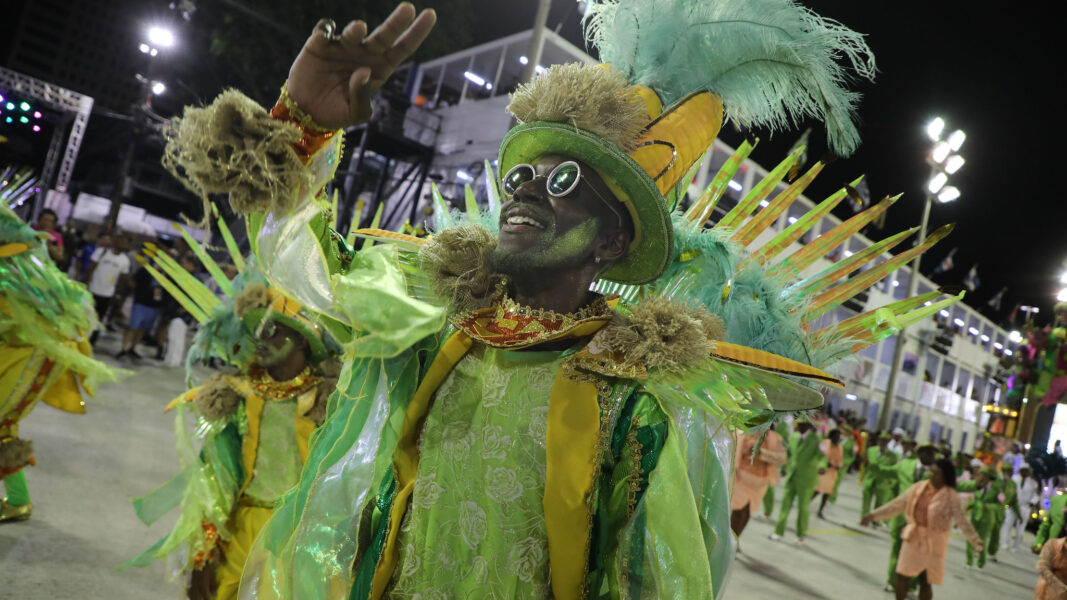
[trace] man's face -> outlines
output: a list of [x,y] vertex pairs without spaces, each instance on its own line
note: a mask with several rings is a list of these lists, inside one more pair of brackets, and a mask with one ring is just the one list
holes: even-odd
[[115,242],[113,247],[117,253],[126,252],[129,248],[129,242],[128,238],[123,237],[119,237],[115,238]]
[[[519,185],[502,207],[497,249],[492,258],[494,270],[508,274],[545,270],[567,270],[593,262],[597,247],[613,234],[626,235],[625,245],[631,239],[624,223],[620,226],[620,218],[628,219],[625,209],[612,195],[597,173],[589,166],[579,162],[581,180],[568,194],[557,198],[548,193],[547,178],[558,165],[572,159],[559,155],[545,155],[533,163],[534,178]],[[605,200],[614,206],[609,207]]]
[[97,246],[104,248],[110,248],[112,243],[112,239],[110,235],[104,234],[97,238]]
[[256,364],[262,367],[271,367],[279,364],[289,359],[296,352],[305,352],[308,344],[305,338],[299,333],[287,325],[271,320],[267,320],[259,331],[257,344],[255,350]]
[[42,213],[38,219],[38,226],[41,231],[52,231],[56,225],[56,217],[50,213]]

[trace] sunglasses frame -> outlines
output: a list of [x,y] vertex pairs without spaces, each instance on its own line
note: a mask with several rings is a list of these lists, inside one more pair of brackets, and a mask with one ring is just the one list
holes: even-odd
[[[556,165],[547,176],[538,176],[535,167],[527,163],[520,163],[511,167],[501,179],[501,189],[510,196],[514,196],[514,191],[508,192],[505,182],[515,170],[521,167],[529,168],[533,177],[519,185],[542,178],[546,179],[545,190],[552,198],[564,198],[574,191],[584,179],[581,166],[577,161],[567,160]],[[562,167],[572,165],[578,170],[578,176],[567,190],[558,194],[551,191],[547,185]],[[589,188],[616,216],[619,228],[623,228],[623,220],[621,215],[615,207],[591,184],[586,181]]]

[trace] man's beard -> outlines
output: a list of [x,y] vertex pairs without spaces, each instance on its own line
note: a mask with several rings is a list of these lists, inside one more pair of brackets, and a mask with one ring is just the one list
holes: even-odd
[[577,269],[587,262],[587,250],[599,227],[595,220],[590,220],[576,227],[559,237],[547,235],[531,247],[521,252],[514,253],[496,249],[489,255],[489,264],[491,271],[514,278],[535,277],[542,277],[550,274]]

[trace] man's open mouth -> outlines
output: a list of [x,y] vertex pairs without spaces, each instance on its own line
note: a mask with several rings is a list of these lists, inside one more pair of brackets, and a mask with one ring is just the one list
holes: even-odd
[[546,225],[542,222],[524,210],[510,210],[501,227],[502,231],[510,233],[526,233],[546,230]]

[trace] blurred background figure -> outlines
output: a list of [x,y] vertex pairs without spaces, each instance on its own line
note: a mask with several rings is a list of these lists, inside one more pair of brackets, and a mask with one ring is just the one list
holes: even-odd
[[760,442],[761,432],[745,433],[737,432],[737,438],[735,462],[735,479],[731,504],[731,530],[739,537],[746,526],[751,515],[764,497],[769,487],[778,478],[777,469],[787,462],[787,454],[785,444],[778,432],[772,429],[764,432],[762,443]]
[[[91,263],[88,275],[88,288],[93,297],[95,307],[101,326],[106,326],[112,308],[113,300],[119,288],[124,285],[131,270],[131,262],[126,253],[130,242],[125,235],[119,234],[110,238],[112,242],[106,245],[102,239],[90,259]],[[90,339],[91,343],[95,343],[99,333],[95,330]]]
[[821,495],[821,502],[817,514],[818,518],[825,519],[823,511],[828,501],[834,493],[840,471],[843,464],[843,449],[840,442],[841,434],[840,429],[832,429],[825,440],[821,442],[819,448],[825,457],[826,467],[819,469],[819,475],[815,491],[816,495]]
[[47,208],[43,208],[38,216],[37,223],[32,227],[38,231],[43,232],[48,234],[50,238],[47,243],[47,249],[50,256],[57,264],[64,260],[64,242],[62,234],[57,230],[58,218],[55,212]]
[[978,534],[964,515],[963,509],[955,490],[955,468],[949,460],[940,459],[931,466],[929,479],[915,484],[904,493],[861,517],[861,524],[867,525],[874,521],[888,519],[904,513],[909,531],[902,545],[896,568],[897,576],[894,589],[896,600],[907,599],[910,578],[917,577],[919,584],[919,600],[929,600],[933,598],[932,585],[941,585],[944,579],[945,563],[951,529],[954,523],[959,527],[971,544],[984,551],[983,543]]

